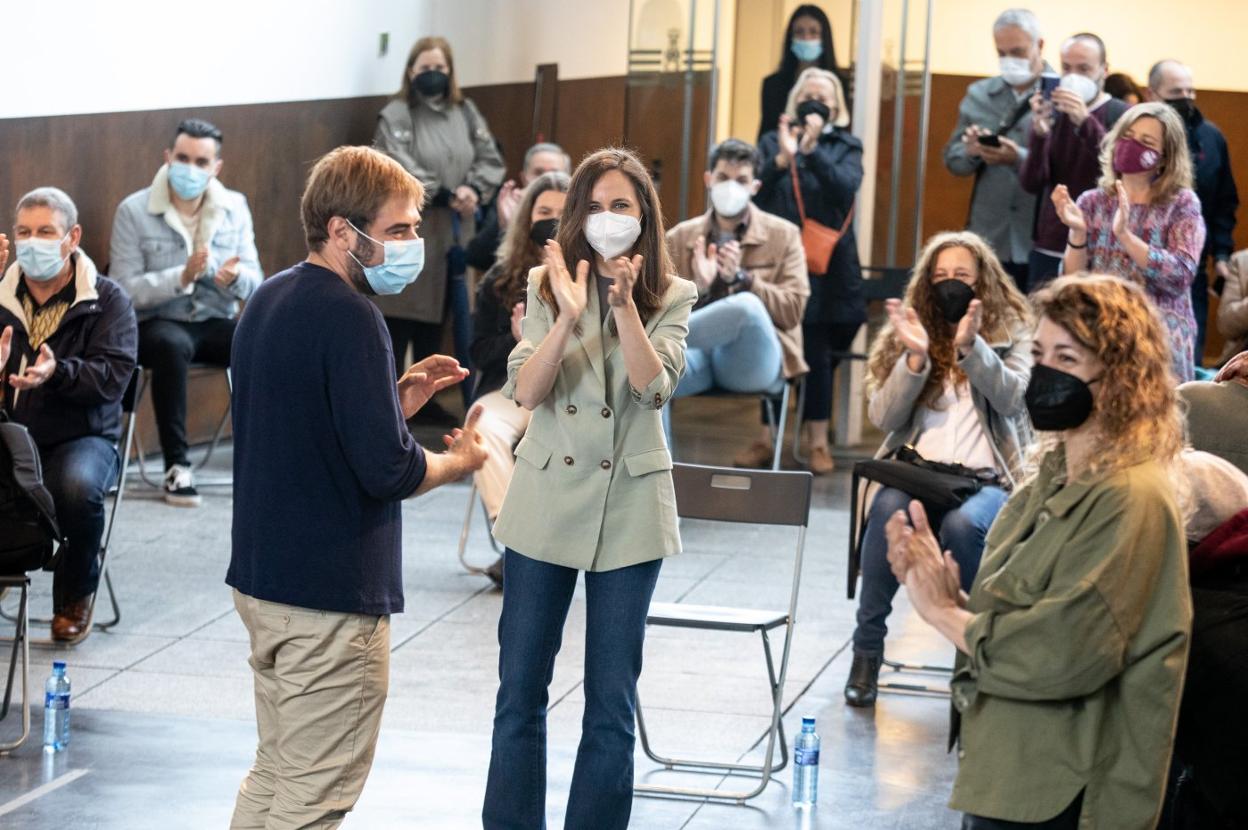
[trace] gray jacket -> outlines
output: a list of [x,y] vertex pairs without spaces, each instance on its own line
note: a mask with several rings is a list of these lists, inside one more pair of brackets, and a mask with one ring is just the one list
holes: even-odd
[[[117,208],[112,229],[109,276],[124,287],[132,299],[140,322],[153,318],[193,322],[219,318],[232,319],[239,311],[239,302],[247,299],[263,279],[255,243],[252,218],[244,195],[227,189],[215,177],[205,191],[196,239],[192,240],[172,203],[167,178],[167,166],[160,167],[151,186],[128,196]],[[208,248],[208,262],[202,274],[188,287],[182,288],[181,276],[191,252],[202,247]],[[227,290],[219,287],[213,277],[222,264],[236,255],[239,259],[239,275]]]
[[[1027,156],[1031,114],[1029,110],[1002,134],[1019,145],[1019,159],[1015,166],[988,165],[981,159],[968,156],[961,136],[969,126],[976,125],[993,132],[999,132],[1026,102],[1015,97],[1013,89],[998,75],[972,83],[960,104],[958,122],[944,149],[943,158],[948,171],[958,176],[976,176],[967,229],[976,232],[989,243],[1002,261],[1026,263],[1033,246],[1033,232],[1037,197],[1024,191],[1020,183],[1018,172]],[[1044,72],[1053,72],[1047,62]]]
[[[1011,486],[1021,480],[1024,455],[1032,440],[1032,431],[1024,399],[1032,364],[1032,334],[1028,326],[1015,325],[1004,342],[990,344],[978,335],[971,351],[958,365],[970,382],[973,402],[1000,468],[1005,471]],[[914,444],[921,430],[919,398],[931,370],[930,360],[920,373],[910,372],[903,353],[881,387],[872,394],[868,404],[868,419],[888,435],[875,457],[881,459],[903,444]]]

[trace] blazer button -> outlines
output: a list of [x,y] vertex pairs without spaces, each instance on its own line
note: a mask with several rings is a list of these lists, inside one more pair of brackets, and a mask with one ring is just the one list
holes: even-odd
[[662,405],[662,398],[660,393],[655,393],[654,400],[656,407]]
[[564,464],[570,466],[574,464],[574,459],[570,456],[564,456]]
[[607,460],[602,460],[600,465],[603,470],[609,470],[612,465],[611,461]]
[[611,410],[605,406],[601,411],[602,417],[606,418],[610,418],[611,414]]
[[565,412],[569,415],[575,415],[578,411],[575,405],[570,404],[565,408]]

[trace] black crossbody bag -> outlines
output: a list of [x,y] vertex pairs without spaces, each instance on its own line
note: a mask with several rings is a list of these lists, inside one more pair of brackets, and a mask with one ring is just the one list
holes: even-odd
[[908,444],[897,448],[888,458],[859,461],[854,466],[853,472],[856,477],[898,489],[927,504],[943,510],[955,509],[986,486],[1005,486],[996,470],[970,468],[960,464],[937,462],[926,459]]

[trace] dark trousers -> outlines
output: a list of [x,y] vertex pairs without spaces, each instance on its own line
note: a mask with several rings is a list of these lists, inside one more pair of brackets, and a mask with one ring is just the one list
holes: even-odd
[[[508,549],[504,557],[504,601],[499,624],[500,678],[493,729],[492,751],[482,816],[484,830],[538,830],[545,827],[546,761],[546,721],[549,687],[578,570],[540,562]],[[564,825],[569,830],[624,830],[629,824],[633,793],[636,686],[641,669],[646,617],[662,559],[610,571],[585,573],[587,615],[585,653],[584,716]]]
[[961,826],[962,830],[1078,830],[1083,793],[1081,792],[1069,806],[1058,815],[1051,819],[1039,822],[1018,822],[982,817],[969,814],[964,814]]
[[119,472],[120,462],[114,443],[100,436],[87,436],[48,447],[40,447],[40,454],[45,484],[53,497],[58,525],[64,537],[53,579],[54,611],[59,612],[68,604],[95,593],[99,579],[99,550],[105,523],[105,498]]
[[1013,279],[1017,288],[1024,294],[1028,293],[1031,289],[1031,282],[1029,272],[1029,264],[1026,262],[1007,262],[1003,260],[1001,264],[1006,273]]
[[[862,576],[856,627],[853,637],[854,652],[882,656],[887,629],[886,621],[899,585],[887,561],[887,542],[884,531],[887,522],[897,510],[907,510],[912,497],[898,489],[885,487],[876,494],[869,511],[863,540],[861,566]],[[946,512],[939,512],[925,505],[931,527],[935,530],[943,550],[950,550],[959,566],[963,590],[969,591],[978,567],[988,530],[1008,495],[1001,488],[985,487],[957,508]]]
[[1028,269],[1028,284],[1025,289],[1026,292],[1035,291],[1041,288],[1047,283],[1057,277],[1061,272],[1063,261],[1063,257],[1055,257],[1034,249],[1030,254]]
[[1208,290],[1208,274],[1203,260],[1195,275],[1194,280],[1191,286],[1191,297],[1193,310],[1197,325],[1197,333],[1194,348],[1194,358],[1196,366],[1202,366],[1206,339],[1209,307]]
[[197,322],[186,322],[170,320],[151,320],[140,324],[138,357],[141,364],[151,372],[151,390],[153,406],[166,469],[176,465],[190,466],[186,430],[188,369],[192,363],[203,363],[223,367],[229,367],[235,321],[219,318]]
[[[443,323],[429,323],[386,316],[385,321],[391,338],[395,361],[396,377],[401,377],[409,365],[406,361],[408,345],[412,348],[412,362],[416,362],[428,356],[442,351],[443,333]],[[471,369],[469,354],[473,335],[472,320],[465,274],[449,275],[443,317],[450,310],[453,329],[453,349],[460,364]],[[469,406],[476,372],[460,384],[465,406]]]
[[830,419],[833,394],[833,376],[840,360],[833,353],[848,351],[861,324],[804,322],[802,327],[804,356],[810,368],[805,380],[805,401],[802,416],[804,420],[824,421]]

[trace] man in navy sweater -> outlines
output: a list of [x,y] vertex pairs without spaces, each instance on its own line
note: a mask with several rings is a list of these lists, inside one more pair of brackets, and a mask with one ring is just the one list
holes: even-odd
[[446,453],[427,453],[412,439],[405,422],[438,391],[462,380],[468,373],[452,358],[434,355],[416,364],[396,381],[390,339],[381,314],[365,295],[398,292],[417,277],[423,264],[423,242],[417,235],[424,192],[421,184],[394,161],[367,147],[343,147],[326,154],[311,170],[300,207],[309,253],[306,260],[261,284],[239,321],[233,345],[234,511],[231,564],[225,581],[234,588],[235,605],[250,635],[259,742],[254,765],[240,787],[231,828],[337,827],[358,798],[370,769],[388,685],[389,615],[403,610],[400,501],[466,475],[480,467],[486,454],[475,428],[478,412],[470,413],[464,428],[446,437]]

